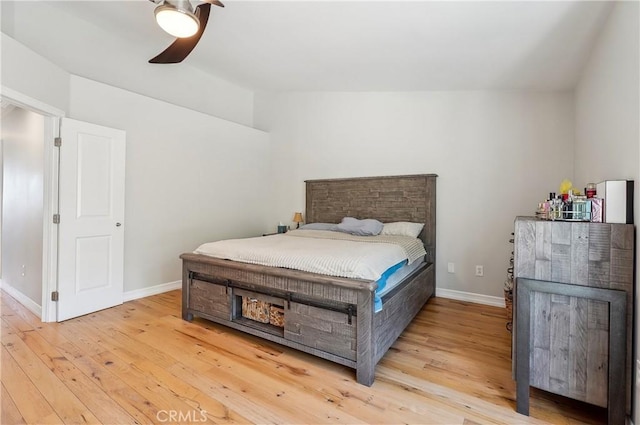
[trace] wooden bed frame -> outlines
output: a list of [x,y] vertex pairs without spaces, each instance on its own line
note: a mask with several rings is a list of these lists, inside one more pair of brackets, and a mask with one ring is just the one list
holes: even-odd
[[[435,242],[436,174],[374,177],[306,181],[306,222],[338,223],[343,217],[374,218],[384,222],[406,221],[426,223],[420,237],[425,245],[427,262],[419,267],[383,298],[383,309],[376,313],[374,309],[375,282],[371,281],[334,277],[288,269],[248,264],[190,253],[183,254],[182,318],[189,321],[198,316],[356,369],[357,383],[369,386],[373,384],[377,363],[435,291]],[[253,321],[241,315],[242,297],[248,297],[283,307],[284,327]]]

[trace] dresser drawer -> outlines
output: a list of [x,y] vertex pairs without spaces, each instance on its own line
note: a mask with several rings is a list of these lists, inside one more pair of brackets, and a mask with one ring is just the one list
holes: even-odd
[[226,320],[231,320],[230,303],[230,295],[227,294],[227,287],[214,283],[193,279],[189,289],[189,308],[198,311]]

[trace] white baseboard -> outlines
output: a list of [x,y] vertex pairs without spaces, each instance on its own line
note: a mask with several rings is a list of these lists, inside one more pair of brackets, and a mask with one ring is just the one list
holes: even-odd
[[39,318],[42,319],[42,307],[27,296],[17,289],[6,283],[0,280],[0,288],[6,292]]
[[177,289],[180,289],[182,285],[182,281],[174,281],[145,288],[124,292],[123,297],[124,302],[159,294]]
[[439,297],[452,299],[493,306],[505,308],[505,302],[504,297],[498,297],[455,290],[440,288],[436,288],[436,296]]

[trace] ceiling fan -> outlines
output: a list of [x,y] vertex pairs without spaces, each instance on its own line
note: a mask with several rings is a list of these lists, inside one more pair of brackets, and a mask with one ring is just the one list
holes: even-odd
[[200,0],[203,2],[197,6],[195,12],[189,0],[149,0],[158,5],[155,10],[155,14],[156,20],[159,26],[168,33],[176,37],[176,40],[166,49],[155,57],[149,60],[149,63],[167,64],[172,63],[178,63],[185,59],[196,46],[203,34],[209,18],[211,5],[215,5],[220,7],[224,7],[223,3],[217,0]]

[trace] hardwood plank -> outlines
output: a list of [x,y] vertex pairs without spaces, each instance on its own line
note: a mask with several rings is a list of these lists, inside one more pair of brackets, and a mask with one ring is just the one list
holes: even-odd
[[[472,412],[474,416],[485,419],[482,422],[499,423],[528,423],[535,424],[544,423],[532,417],[528,417],[518,414],[512,409],[503,409],[497,410],[487,402],[468,395],[461,391],[432,383],[407,374],[399,374],[392,369],[382,366],[377,375],[379,379],[394,382],[401,382],[404,386],[418,390],[427,399],[435,399],[455,410],[461,409]],[[464,383],[458,382],[461,387]],[[490,410],[491,414],[487,414]]]
[[226,386],[215,379],[212,374],[204,374],[182,363],[179,363],[170,368],[169,372],[181,379],[188,382],[193,386],[217,401],[224,402],[225,406],[234,411],[239,412],[251,423],[260,424],[271,424],[282,423],[281,417],[272,412],[270,408],[261,404],[256,402],[251,398],[246,399],[238,396]]
[[111,351],[128,362],[132,363],[136,361],[148,359],[153,361],[163,367],[170,367],[176,360],[162,351],[145,344],[141,344],[138,337],[142,333],[128,334],[116,325],[107,325],[96,323],[88,318],[80,318],[86,327],[83,326],[83,331],[88,330],[87,337],[104,348],[104,351]]
[[13,425],[25,424],[27,423],[17,407],[11,396],[3,384],[0,387],[0,423],[5,424],[15,424]]
[[136,367],[159,383],[170,389],[182,401],[191,406],[192,411],[201,411],[207,418],[215,423],[223,423],[227,424],[240,423],[247,423],[250,421],[240,413],[230,409],[222,403],[208,396],[208,393],[202,391],[163,368],[152,362],[148,361],[137,362]]
[[479,349],[466,347],[454,338],[438,340],[431,338],[422,343],[417,343],[413,340],[405,337],[400,337],[391,349],[398,357],[403,356],[414,358],[422,362],[422,364],[428,363],[433,364],[437,362],[444,364],[451,364],[454,368],[458,360],[463,361],[471,357],[480,359],[485,367],[490,368],[502,369],[505,363],[510,361],[510,357],[508,354],[496,355],[491,354]]
[[130,364],[123,360],[115,354],[111,352],[104,352],[94,357],[95,361],[103,364],[116,376],[126,383],[155,407],[154,410],[155,423],[163,412],[175,411],[191,417],[201,417],[201,413],[209,420],[215,421],[214,416],[209,416],[209,412],[203,410],[198,403],[183,395],[177,393],[164,382],[159,382],[151,375],[147,373],[136,364]]
[[51,406],[64,422],[81,423],[99,423],[99,421],[91,411],[65,385],[59,386],[60,381],[55,375],[29,348],[20,338],[17,334],[2,334],[2,344],[7,351],[20,366],[25,373],[31,380]]
[[134,418],[123,409],[107,394],[94,383],[90,378],[85,375],[59,351],[45,341],[41,336],[34,332],[29,332],[19,335],[24,342],[60,380],[102,423],[129,423],[134,422]]
[[11,397],[23,418],[29,423],[50,424],[58,424],[63,423],[63,421],[31,380],[24,372],[4,346],[1,349],[0,357],[2,368],[2,383]]
[[131,416],[134,418],[136,423],[153,423],[157,422],[157,413],[162,407],[153,405],[150,401],[107,369],[107,365],[98,362],[91,358],[79,353],[77,348],[70,343],[66,343],[58,346],[65,354],[65,355],[78,369],[82,370],[85,375],[90,377],[94,383],[106,393],[121,407]]
[[[14,305],[8,304],[3,301],[2,306],[2,318],[4,322],[14,330],[21,331],[31,331],[35,329],[36,325],[23,318],[19,313],[14,310]],[[3,299],[7,297],[3,297]]]

